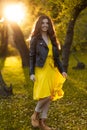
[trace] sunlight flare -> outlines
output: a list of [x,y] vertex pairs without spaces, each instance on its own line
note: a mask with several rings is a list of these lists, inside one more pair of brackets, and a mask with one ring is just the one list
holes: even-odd
[[4,10],[4,15],[7,20],[12,21],[19,23],[24,19],[25,15],[25,9],[23,5],[24,4],[9,4],[11,5],[7,5]]

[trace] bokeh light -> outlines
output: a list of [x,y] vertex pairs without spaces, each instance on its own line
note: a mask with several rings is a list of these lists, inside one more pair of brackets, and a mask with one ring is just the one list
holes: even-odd
[[23,4],[10,4],[6,6],[5,5],[4,11],[4,15],[7,20],[12,21],[19,23],[24,19],[25,15],[25,8]]

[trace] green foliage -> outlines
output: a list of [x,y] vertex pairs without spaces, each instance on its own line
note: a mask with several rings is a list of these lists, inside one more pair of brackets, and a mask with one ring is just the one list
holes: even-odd
[[[21,60],[20,57],[16,57],[12,56],[14,57],[8,57],[5,59],[0,59],[0,69],[2,69],[2,74],[5,81],[8,85],[8,87],[11,82],[13,86],[13,91],[14,95],[10,97],[4,99],[0,98],[0,130],[34,130],[31,125],[30,118],[33,112],[35,107],[36,101],[34,101],[32,95],[33,97],[32,91],[33,93],[33,83],[29,78],[29,68],[22,68],[21,64]],[[50,110],[49,110],[47,123],[51,126],[58,128],[58,130],[86,130],[87,126],[87,121],[86,117],[87,111],[87,75],[86,70],[87,68],[83,70],[73,70],[72,68],[74,65],[75,67],[77,63],[72,54],[70,57],[69,66],[69,70],[68,77],[63,87],[65,94],[63,98],[57,101],[51,103]],[[84,62],[87,66],[87,59],[86,61],[87,52],[83,53],[80,52],[76,52],[76,56],[79,57],[80,61]]]
[[[84,0],[47,0],[49,1],[45,0],[21,0],[21,2],[23,2],[25,4],[26,8],[26,17],[24,21],[26,21],[21,25],[20,25],[23,31],[25,37],[25,41],[29,36],[31,31],[34,23],[36,19],[39,15],[44,14],[42,13],[46,14],[51,17],[55,25],[56,33],[59,40],[61,44],[64,44],[65,36],[66,36],[67,26],[69,21],[72,17],[73,13],[73,9],[77,6],[79,7],[83,1]],[[78,34],[80,26],[81,27],[83,28],[81,29],[80,30],[84,30],[85,29],[86,31],[86,23],[85,25],[86,21],[86,14],[85,16],[85,17],[84,17],[80,15],[79,17],[80,17],[78,21],[77,22],[75,30],[74,41],[74,45],[78,44],[80,44],[76,42],[79,41],[80,37],[82,40],[85,35],[83,33],[79,33]],[[85,24],[82,24],[83,18],[84,20]],[[85,15],[87,11],[85,9],[84,11]]]
[[84,49],[83,50],[87,49],[87,28],[86,30],[87,24],[87,18],[86,17],[87,13],[87,9],[86,9],[82,11],[77,20],[75,25],[74,34],[74,38],[73,47],[77,48],[76,49],[77,51],[79,47],[79,51],[80,50]]

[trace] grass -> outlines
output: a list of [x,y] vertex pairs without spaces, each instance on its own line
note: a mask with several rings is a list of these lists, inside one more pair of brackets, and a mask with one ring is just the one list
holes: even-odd
[[[21,63],[20,57],[10,56],[12,57],[8,57],[5,59],[0,59],[0,67],[2,70],[3,77],[8,86],[11,84],[13,85],[13,91],[14,95],[10,97],[6,98],[0,98],[0,130],[34,130],[34,128],[32,128],[30,121],[30,117],[32,114],[33,113],[36,102],[32,99],[33,85],[32,81],[29,80],[29,68],[22,68]],[[81,70],[73,70],[72,67],[76,65],[76,62],[73,56],[71,55],[69,64],[68,77],[63,87],[65,94],[63,98],[54,102],[52,102],[49,110],[47,123],[51,126],[55,127],[58,130],[87,130],[87,69]],[[76,54],[87,66],[87,54],[86,52],[84,53],[78,53]]]

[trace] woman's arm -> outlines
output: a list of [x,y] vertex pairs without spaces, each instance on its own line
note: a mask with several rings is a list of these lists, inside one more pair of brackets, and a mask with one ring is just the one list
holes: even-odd
[[37,39],[33,38],[30,40],[30,44],[29,55],[29,63],[30,71],[30,75],[35,74],[35,67],[36,53],[36,40]]
[[64,77],[66,78],[67,76],[66,72],[65,72],[61,61],[60,60],[58,50],[59,49],[55,46],[53,46],[53,49],[54,61],[60,72],[63,76]]

